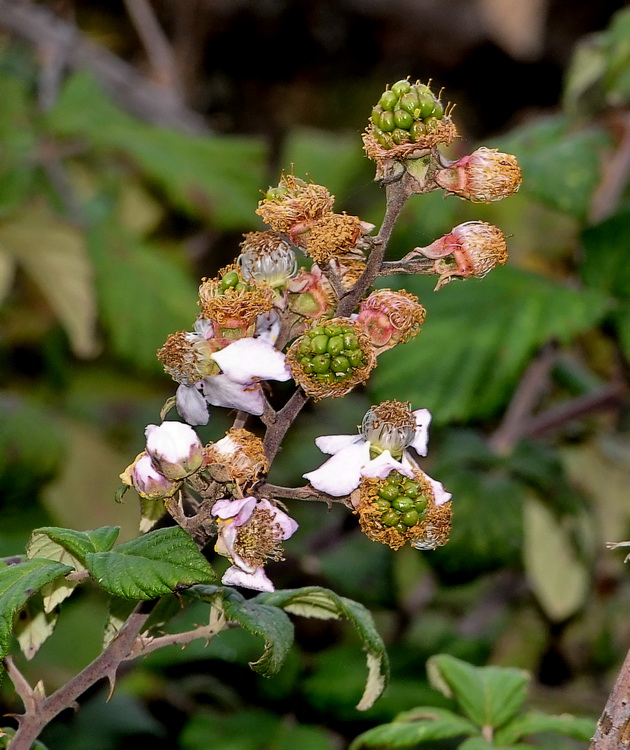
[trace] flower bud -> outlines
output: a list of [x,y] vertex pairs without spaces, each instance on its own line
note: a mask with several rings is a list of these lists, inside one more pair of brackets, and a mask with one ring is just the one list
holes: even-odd
[[182,479],[194,473],[200,468],[203,461],[203,446],[194,429],[186,424],[173,421],[167,421],[158,426],[154,425],[148,425],[145,430],[146,439],[146,451],[157,469],[169,480],[177,480]]
[[374,290],[360,305],[359,312],[355,321],[366,334],[375,348],[378,354],[400,343],[404,343],[415,337],[424,321],[426,316],[425,309],[418,301],[417,297],[405,291],[394,291],[387,289]]
[[481,147],[469,155],[465,156],[444,169],[437,171],[434,178],[436,183],[449,192],[471,202],[488,203],[500,200],[517,192],[522,181],[521,172],[516,159],[513,155],[500,152],[496,149]]
[[435,288],[436,291],[450,282],[455,277],[468,278],[472,277],[483,278],[491,270],[499,265],[505,264],[508,258],[506,238],[499,228],[486,222],[478,221],[470,221],[459,225],[452,229],[450,233],[437,240],[426,248],[415,248],[416,253],[435,260],[432,271],[441,275]]
[[313,326],[293,342],[287,353],[286,361],[290,368],[295,381],[299,383],[307,394],[317,400],[326,397],[337,397],[345,395],[358,384],[366,381],[376,362],[376,355],[367,337],[360,329],[358,325],[348,318],[339,317],[328,320]]
[[140,496],[147,499],[157,499],[169,497],[175,493],[182,482],[170,480],[157,470],[151,458],[147,453],[143,452],[137,456],[135,460],[120,476],[123,482],[129,486],[133,486]]

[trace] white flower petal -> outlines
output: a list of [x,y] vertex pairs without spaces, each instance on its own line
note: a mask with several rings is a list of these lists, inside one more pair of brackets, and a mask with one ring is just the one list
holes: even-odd
[[270,511],[273,515],[274,523],[278,524],[282,532],[280,538],[284,540],[290,538],[298,528],[298,523],[292,518],[277,507],[264,498],[258,502],[257,508]]
[[189,425],[204,425],[208,423],[209,419],[209,415],[206,400],[200,391],[198,384],[191,386],[180,384],[176,392],[176,407],[179,414]]
[[452,497],[452,494],[446,491],[443,486],[439,481],[433,479],[429,476],[425,474],[426,479],[430,482],[433,490],[436,505],[438,506],[450,501]]
[[259,384],[244,385],[233,381],[225,373],[206,377],[203,381],[203,389],[206,399],[211,405],[240,410],[259,416],[263,414],[264,408],[264,400]]
[[272,345],[276,344],[281,328],[281,323],[278,313],[274,310],[267,313],[257,316],[256,329],[255,333],[257,338],[261,339]]
[[303,475],[315,488],[334,496],[341,496],[349,494],[358,487],[361,477],[361,470],[369,460],[369,445],[365,440],[358,443],[354,443],[339,451],[317,469]]
[[417,451],[419,455],[426,456],[428,451],[428,429],[433,416],[428,409],[420,409],[413,412],[416,422],[416,431],[414,439],[410,445]]
[[255,497],[247,497],[245,498],[232,500],[225,498],[220,499],[216,501],[211,510],[211,514],[222,519],[234,519],[235,526],[239,526],[249,520],[257,502]]
[[285,355],[263,339],[243,338],[232,343],[210,356],[217,362],[224,374],[234,381],[243,384],[248,384],[257,379],[269,379],[284,381],[291,379],[291,373],[285,362]]
[[405,476],[413,478],[413,472],[402,463],[393,458],[390,452],[386,450],[374,459],[368,462],[361,471],[361,475],[365,477],[384,479],[394,470],[399,472]]
[[222,583],[226,585],[239,586],[259,591],[270,592],[274,592],[274,586],[266,574],[262,567],[255,568],[253,573],[249,573],[236,566],[230,566],[223,575],[222,579]]
[[315,442],[317,446],[322,452],[333,455],[352,444],[360,442],[367,445],[367,443],[361,435],[356,434],[354,435],[339,435],[321,436],[316,438]]

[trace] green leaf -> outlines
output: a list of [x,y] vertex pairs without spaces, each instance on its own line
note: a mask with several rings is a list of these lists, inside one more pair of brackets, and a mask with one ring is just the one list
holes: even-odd
[[531,735],[543,732],[553,732],[585,742],[590,741],[596,730],[596,720],[572,716],[566,714],[558,716],[545,714],[538,711],[528,711],[496,731],[495,738],[498,744],[508,744]]
[[288,617],[279,607],[259,602],[257,597],[247,600],[237,591],[230,587],[204,586],[195,586],[188,590],[187,595],[209,602],[214,606],[221,606],[228,620],[236,622],[248,633],[263,637],[265,646],[263,653],[257,661],[249,663],[253,669],[266,677],[277,673],[285,659],[294,639],[293,625]]
[[591,590],[591,574],[590,565],[578,555],[573,538],[573,524],[568,516],[559,520],[543,503],[531,497],[525,502],[524,509],[525,536],[524,553],[524,562],[528,580],[542,608],[552,621],[561,622],[576,612],[585,601]]
[[422,706],[397,715],[394,722],[375,727],[359,735],[351,744],[349,750],[357,750],[362,747],[381,747],[385,746],[397,748],[414,747],[425,742],[478,734],[479,728],[466,719],[448,710],[429,706]]
[[[490,742],[482,737],[473,737],[464,741],[458,748],[458,750],[494,750],[498,747],[494,742]],[[520,744],[516,745],[500,745],[501,750],[536,750],[536,748],[529,745]]]
[[[73,567],[78,571],[85,570],[85,554],[92,552],[105,551],[111,549],[116,540],[120,529],[116,527],[104,527],[90,531],[82,532],[56,527],[43,527],[32,532],[31,538],[26,548],[27,558],[31,559],[39,557],[60,562]],[[42,589],[42,594],[45,612],[49,613],[72,593],[77,583],[62,578],[52,582]]]
[[44,609],[44,604],[41,597],[32,597],[21,610],[14,628],[14,632],[21,650],[28,661],[35,656],[41,646],[53,633],[57,619],[57,614]]
[[77,73],[69,79],[48,118],[49,126],[60,136],[87,139],[92,147],[111,153],[122,154],[132,159],[148,179],[159,185],[176,207],[194,217],[203,219],[223,229],[241,229],[256,226],[255,209],[261,194],[266,166],[265,149],[261,141],[250,138],[213,135],[193,136],[143,123],[134,119],[114,106],[94,79],[85,73]]
[[108,217],[105,221],[99,221],[93,224],[88,233],[88,247],[95,266],[100,312],[105,330],[115,352],[124,359],[145,370],[157,372],[162,370],[155,353],[164,343],[168,335],[177,330],[191,329],[194,318],[197,289],[189,273],[178,263],[159,249],[142,240]]
[[587,219],[594,192],[601,180],[603,158],[612,146],[611,138],[604,129],[574,130],[567,118],[561,116],[538,118],[515,130],[500,141],[500,149],[515,154],[522,169],[523,180],[521,191],[550,207],[584,222]]
[[79,356],[85,357],[94,355],[96,351],[96,302],[92,279],[92,268],[86,252],[84,238],[79,230],[55,216],[46,206],[35,204],[14,215],[0,225],[0,251],[12,257],[35,283],[65,329],[74,352]]
[[525,700],[530,677],[526,672],[518,669],[492,666],[476,667],[448,654],[440,654],[428,658],[427,671],[430,683],[448,697],[453,697],[466,715],[479,726],[500,727],[514,717],[521,709]]
[[386,687],[388,676],[388,662],[384,644],[375,627],[372,615],[364,606],[352,600],[339,596],[330,590],[318,587],[306,587],[301,589],[279,591],[257,595],[255,600],[281,607],[293,614],[321,619],[345,619],[352,624],[360,638],[367,655],[368,677],[363,695],[357,706],[358,711],[370,708]]
[[0,568],[0,658],[4,657],[8,651],[9,637],[12,630],[14,616],[27,602],[33,594],[58,577],[71,571],[72,567],[59,563],[39,558]]
[[180,526],[157,530],[122,544],[109,551],[89,553],[85,555],[85,565],[94,579],[110,594],[125,599],[154,599],[174,591],[180,586],[188,586],[203,582],[209,582],[215,580],[215,573],[190,537]]
[[404,347],[382,355],[370,381],[371,392],[380,400],[392,398],[411,401],[415,408],[426,407],[432,410],[436,423],[490,417],[505,406],[523,369],[540,346],[552,339],[567,343],[599,322],[606,312],[608,303],[605,295],[593,290],[575,290],[535,274],[511,267],[502,267],[484,279],[454,282],[431,297],[426,282],[413,278],[403,281],[408,290],[417,294],[427,310],[427,320],[421,333]]

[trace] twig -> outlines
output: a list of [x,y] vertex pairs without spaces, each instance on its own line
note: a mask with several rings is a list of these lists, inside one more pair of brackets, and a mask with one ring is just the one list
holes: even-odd
[[176,101],[182,103],[182,88],[178,75],[174,55],[169,41],[163,31],[148,0],[124,0],[125,6],[144,47],[153,72],[153,79],[160,86],[169,90]]
[[130,65],[99,45],[86,39],[74,25],[57,16],[48,9],[27,0],[0,0],[0,25],[40,49],[50,50],[54,46],[70,68],[90,70],[120,106],[149,123],[170,127],[191,134],[207,134],[210,130],[204,118],[175,100],[169,91],[149,81]]
[[615,153],[609,158],[604,166],[603,177],[594,194],[589,214],[589,219],[593,224],[604,220],[616,211],[629,179],[630,175],[630,114],[617,112],[615,118],[614,125],[619,125],[621,133]]
[[146,655],[165,646],[176,645],[186,646],[193,641],[199,639],[205,639],[208,641],[226,627],[228,622],[222,609],[213,606],[210,611],[210,620],[208,625],[199,626],[192,630],[178,633],[166,634],[162,636],[152,637],[147,637],[139,636],[132,651],[126,659],[130,659],[140,656]]
[[143,629],[155,602],[144,602],[137,607],[105,650],[84,669],[64,685],[48,697],[37,701],[33,708],[25,705],[27,713],[16,716],[19,723],[18,729],[10,745],[10,750],[29,750],[41,731],[52,719],[69,706],[89,688],[98,681],[107,677],[113,685],[118,667],[132,652],[137,638]]
[[589,750],[618,750],[628,747],[630,740],[630,651],[629,651],[622,666],[614,686],[609,696],[603,712],[598,722],[596,732],[592,739]]
[[489,445],[497,454],[502,455],[509,453],[524,433],[524,426],[530,416],[533,409],[547,385],[550,372],[557,359],[558,347],[555,342],[548,342],[539,352],[529,365],[526,370],[509,405],[501,424],[489,440]]
[[309,398],[305,393],[301,387],[298,387],[282,409],[276,413],[276,417],[275,422],[268,427],[263,442],[265,453],[269,462],[272,463],[279,449],[283,439],[287,431],[300,411],[307,402]]
[[4,662],[7,673],[13,684],[16,692],[22,700],[25,709],[27,713],[36,713],[38,708],[34,690],[20,671],[15,664],[11,656],[7,655],[4,659]]
[[330,506],[333,503],[340,503],[348,507],[353,508],[352,504],[348,496],[336,497],[320,491],[309,485],[298,488],[289,488],[268,483],[264,483],[257,488],[257,494],[270,497],[325,502]]

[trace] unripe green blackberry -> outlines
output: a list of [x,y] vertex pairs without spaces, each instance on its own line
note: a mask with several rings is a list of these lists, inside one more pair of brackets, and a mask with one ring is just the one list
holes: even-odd
[[294,378],[302,387],[308,395],[318,399],[329,396],[333,397],[345,395],[357,384],[365,381],[376,362],[374,351],[367,338],[350,318],[335,318],[313,326],[292,344],[287,353],[287,363],[291,369]]
[[396,82],[384,91],[372,112],[368,129],[364,135],[365,150],[370,158],[408,158],[415,150],[431,148],[439,143],[450,144],[457,133],[449,115],[449,106],[445,107],[429,85],[404,79]]

